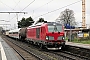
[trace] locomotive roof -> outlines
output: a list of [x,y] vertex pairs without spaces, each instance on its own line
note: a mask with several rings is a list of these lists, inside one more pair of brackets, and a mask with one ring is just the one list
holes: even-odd
[[62,24],[54,22],[48,22],[48,25],[55,25],[53,24],[58,25],[62,25]]
[[[29,27],[41,26],[41,25],[45,23],[44,22],[41,22],[30,26]],[[58,25],[62,25],[62,24],[54,22],[47,22],[46,24],[50,25],[54,25],[54,24]]]

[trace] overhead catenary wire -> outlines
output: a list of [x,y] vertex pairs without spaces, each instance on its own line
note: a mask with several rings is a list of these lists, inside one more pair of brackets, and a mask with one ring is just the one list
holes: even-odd
[[[11,7],[4,3],[0,0],[0,4],[1,3],[7,7],[8,7],[14,11],[15,9]],[[8,17],[7,15],[7,19],[9,16],[9,22],[10,20],[10,12]],[[0,13],[2,13],[1,11]]]
[[37,8],[32,11],[34,11],[48,4],[52,2],[54,0],[50,0],[50,1]]
[[29,3],[26,7],[23,8],[20,12],[24,10],[32,4],[35,0],[33,0],[33,1]]
[[[35,0],[34,0],[31,2],[25,7],[19,12],[21,12],[31,5],[33,3],[34,3]],[[13,18],[10,19],[12,19],[16,17],[15,15]],[[25,14],[25,13],[24,12],[24,14]],[[20,16],[20,15],[19,14],[19,16]]]
[[1,3],[10,8],[13,10],[15,9],[11,7],[4,3],[0,0]]
[[[77,3],[81,1],[82,0],[75,2],[70,4],[63,7],[59,8],[56,9],[51,11],[44,14],[42,14],[40,15],[35,17],[34,19],[44,15],[46,15],[50,13],[54,12],[61,9],[72,5]],[[33,0],[33,1],[29,3],[26,7],[23,8],[20,12],[26,9],[27,7],[28,9],[28,5],[29,6],[36,0]],[[47,4],[51,2],[54,0],[52,0],[49,2],[45,4]],[[15,16],[12,18],[10,19],[13,19],[15,17],[17,17]]]
[[[22,12],[24,10],[34,2],[36,0],[34,0],[31,2],[25,7],[19,12]],[[13,10],[16,10],[14,9],[9,6],[5,4],[1,1],[0,0],[1,3],[10,8]],[[16,15],[12,18],[11,18],[12,20],[15,16],[16,18]],[[18,4],[20,2],[19,0]],[[24,12],[24,14],[25,14],[25,13]]]
[[18,6],[19,6],[20,10],[21,9],[19,5],[19,4],[21,0],[20,0],[16,3],[15,1],[16,0],[12,0],[17,4],[15,6],[14,8]]
[[53,1],[54,0],[50,0],[50,1],[46,3],[39,7],[37,7],[37,8],[33,10],[33,14],[32,15],[36,12],[34,11],[36,10],[46,5],[47,5]]
[[[27,6],[20,11],[21,12],[26,9],[29,6],[36,0],[34,0],[28,4]],[[15,10],[9,6],[5,4],[1,1],[0,2],[6,6],[12,9],[12,10]],[[10,20],[11,20],[16,17],[17,17],[17,19],[18,19],[17,14],[13,18],[9,19]],[[17,13],[19,13],[17,12]],[[2,13],[2,12],[1,12]],[[12,13],[13,13],[13,12]],[[10,13],[9,14],[10,14]],[[24,13],[25,14],[25,13]],[[18,20],[17,21],[18,21]]]
[[51,11],[44,14],[42,14],[34,18],[35,19],[41,16],[46,15],[48,14],[56,11],[64,8],[75,4],[82,1],[83,0],[78,0],[80,1],[77,1],[73,3],[67,5],[59,8]]
[[[52,2],[54,0],[50,0],[50,1],[43,5],[33,10],[33,14],[34,12],[34,11],[48,4]],[[36,0],[33,0],[32,2],[28,4],[25,8],[20,11],[20,12],[24,10],[31,4]],[[13,16],[12,20],[14,18]]]

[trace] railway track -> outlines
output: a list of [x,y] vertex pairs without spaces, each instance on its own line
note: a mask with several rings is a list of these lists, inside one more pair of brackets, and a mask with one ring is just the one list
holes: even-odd
[[[13,39],[8,38],[7,37],[3,36],[3,40],[5,40],[7,44],[9,44],[10,47],[12,47],[16,53],[17,52],[17,54],[16,54],[20,60],[32,60],[33,59],[33,60],[37,60],[38,59],[39,60],[39,58],[37,58],[38,57],[33,56],[21,48],[19,47],[17,47],[17,45],[14,44],[15,42],[12,43],[12,42],[9,41]],[[18,54],[18,55],[17,54]]]
[[[12,43],[15,44],[16,46],[19,46],[20,48],[23,49],[24,51],[28,52],[29,56],[30,54],[36,57],[33,60],[36,59],[36,60],[87,60],[87,58],[84,57],[80,57],[80,56],[66,51],[47,51],[47,50],[42,50],[38,48],[37,46],[34,46],[34,47],[31,45],[26,43],[24,43],[20,41],[17,41],[17,40],[13,40],[14,39],[8,38],[9,37],[3,36],[5,39],[4,40],[6,39],[12,42]],[[27,60],[27,56],[26,59],[23,59],[23,60]],[[20,54],[22,56],[22,59],[23,57],[22,54]],[[16,48],[14,48],[15,50]],[[17,50],[16,50],[17,51]],[[25,58],[25,57],[24,57]]]
[[73,46],[67,45],[66,48],[67,46],[67,50],[66,51],[70,52],[76,56],[77,55],[79,57],[83,58],[87,60],[90,60],[90,49],[80,48],[82,47]]
[[66,59],[73,60],[88,60],[88,58],[80,56],[81,55],[74,54],[70,52],[64,51],[61,51],[57,52],[51,52],[59,56],[61,56]]
[[[67,60],[68,59],[68,60],[90,60],[88,57],[85,57],[85,56],[81,56],[77,54],[72,53],[67,51],[59,50],[58,51],[48,51],[48,54],[47,51],[46,52],[44,51],[43,53],[46,53],[47,55],[54,55],[54,58],[57,58],[57,60],[61,60],[61,58],[64,60]],[[62,57],[60,58],[60,57]],[[42,51],[43,51],[43,50]],[[59,58],[58,58],[59,57]]]
[[[35,60],[56,60],[56,59],[44,53],[39,51],[41,49],[36,49],[36,48],[30,45],[23,43],[24,42],[14,40],[10,38],[6,38],[11,42],[25,51],[34,56],[38,59]],[[25,60],[27,60],[26,58]]]

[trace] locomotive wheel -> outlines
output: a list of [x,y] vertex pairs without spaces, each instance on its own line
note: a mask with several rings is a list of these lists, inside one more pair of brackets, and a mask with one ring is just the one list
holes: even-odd
[[22,42],[23,39],[22,36],[19,36],[19,38]]
[[39,44],[40,49],[44,48],[43,47],[43,44]]
[[33,44],[34,44],[32,40],[30,43]]
[[64,44],[61,49],[64,50],[66,50],[66,48]]
[[41,51],[42,49],[46,51],[47,51],[47,47],[42,44],[39,44],[39,47]]
[[19,34],[19,38],[21,41],[21,36]]

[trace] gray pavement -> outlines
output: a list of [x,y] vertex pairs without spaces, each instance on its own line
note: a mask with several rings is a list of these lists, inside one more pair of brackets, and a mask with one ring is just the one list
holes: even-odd
[[66,45],[76,46],[88,49],[90,49],[90,44],[88,44],[76,43],[66,41]]
[[0,60],[2,60],[1,53],[1,48],[0,51]]
[[19,60],[18,57],[17,57],[12,49],[13,48],[10,48],[8,44],[0,37],[0,60]]

